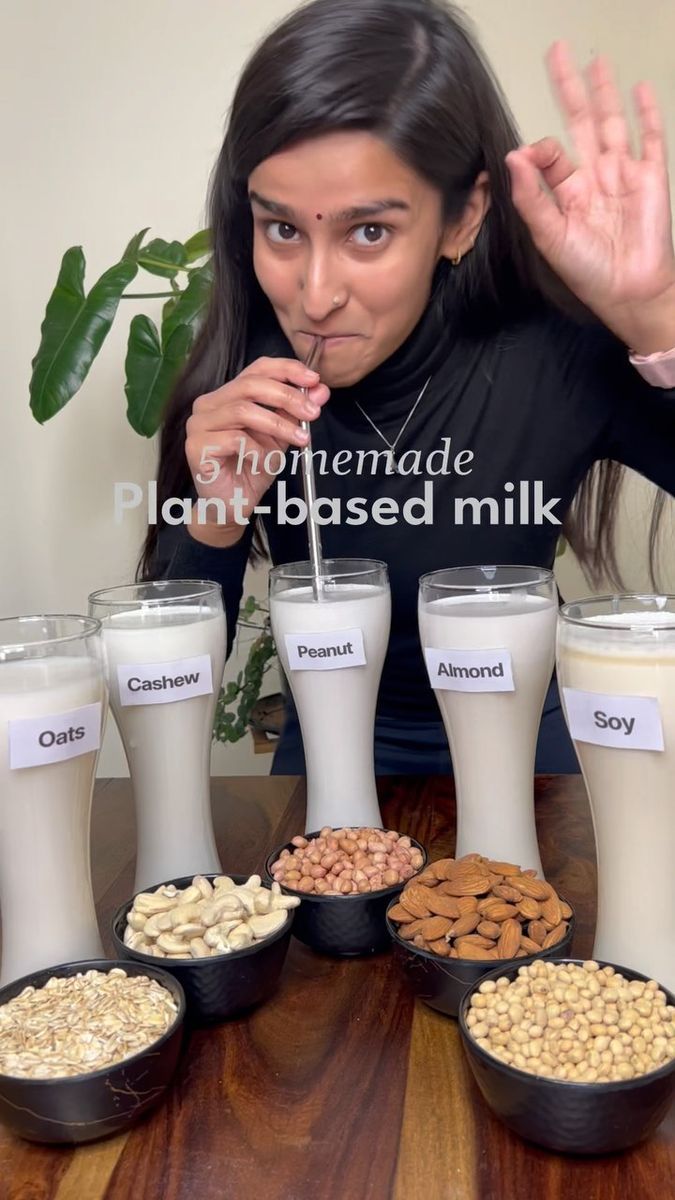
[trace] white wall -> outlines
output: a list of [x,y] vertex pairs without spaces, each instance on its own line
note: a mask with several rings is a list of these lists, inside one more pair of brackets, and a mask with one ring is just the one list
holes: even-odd
[[[120,480],[147,481],[154,474],[155,450],[126,425],[122,367],[129,320],[135,311],[159,312],[160,302],[123,302],[113,330],[84,387],[61,415],[39,428],[28,410],[30,363],[38,345],[40,322],[65,248],[78,243],[85,248],[89,283],[117,259],[132,234],[149,224],[153,236],[184,239],[203,225],[207,179],[221,142],[226,110],[240,66],[270,23],[293,8],[289,0],[120,0],[113,4],[80,0],[24,0],[0,3],[0,61],[5,88],[2,108],[3,214],[0,232],[3,273],[1,295],[3,391],[0,418],[4,518],[0,531],[0,615],[36,611],[83,611],[89,590],[130,580],[144,529],[143,513],[131,514],[120,527],[112,522],[113,483]],[[475,0],[462,6],[473,17],[527,139],[562,132],[560,119],[549,92],[541,56],[554,36],[568,36],[582,58],[599,49],[614,58],[623,86],[645,76],[656,82],[671,130],[675,124],[675,78],[671,64],[675,39],[675,4],[666,0],[518,0]],[[647,586],[643,551],[645,486],[632,492],[625,520],[622,555],[631,585]],[[214,751],[214,773],[265,773],[271,757],[253,756],[249,741]],[[101,774],[124,773],[123,757],[111,722],[100,764]],[[562,590],[571,597],[587,590],[568,558],[561,565]],[[162,290],[161,281],[144,275],[135,290]],[[267,581],[258,574],[246,587],[264,596]],[[675,570],[671,562],[666,584],[675,592]],[[227,672],[238,670],[241,654]]]

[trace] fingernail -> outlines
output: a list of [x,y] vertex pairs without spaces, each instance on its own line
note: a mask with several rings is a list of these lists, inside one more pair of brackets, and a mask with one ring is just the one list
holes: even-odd
[[308,379],[319,379],[319,374],[316,370],[305,369],[305,377]]

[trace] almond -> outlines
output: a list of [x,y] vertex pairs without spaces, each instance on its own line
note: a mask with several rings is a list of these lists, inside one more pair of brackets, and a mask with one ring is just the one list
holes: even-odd
[[435,941],[446,936],[451,928],[452,922],[444,916],[433,916],[422,921],[419,930],[420,934],[428,941]]
[[473,933],[476,929],[480,921],[479,913],[469,913],[459,917],[450,927],[450,933],[452,937],[457,938]]
[[411,886],[406,887],[400,895],[399,901],[407,911],[417,918],[425,918],[431,915],[430,911],[426,904],[427,890],[416,883]]
[[415,882],[427,888],[431,889],[439,885],[440,879],[426,870],[415,877]]
[[538,901],[526,896],[521,899],[517,906],[518,912],[527,920],[539,920],[542,914],[542,906]]
[[570,920],[573,914],[573,911],[570,905],[563,901],[560,901],[561,909],[561,915],[563,919]]
[[515,906],[511,905],[504,901],[497,899],[489,899],[479,904],[479,911],[483,917],[490,921],[501,922],[508,919],[517,917],[518,911]]
[[489,880],[487,874],[480,874],[474,871],[458,873],[445,883],[446,894],[458,896],[480,895],[489,890]]
[[414,919],[411,923],[403,924],[398,930],[399,936],[406,940],[412,940],[418,933],[426,918],[421,919]]
[[409,923],[415,920],[412,914],[399,903],[397,903],[389,910],[388,915],[390,920],[401,923]]
[[521,875],[515,877],[512,882],[514,886],[518,888],[522,895],[540,901],[546,900],[552,895],[553,891],[550,884],[522,873]]
[[541,947],[549,931],[546,928],[541,921],[531,921],[528,926],[528,934],[531,939]]
[[553,927],[557,927],[560,923],[562,919],[561,905],[557,896],[554,892],[550,897],[545,900],[541,905],[541,915],[542,919],[550,923]]
[[457,898],[456,902],[459,909],[460,916],[468,913],[478,911],[478,899],[474,896],[465,896]]
[[520,867],[514,864],[492,860],[487,860],[485,864],[489,871],[502,875],[506,877],[511,876],[516,876],[520,874]]
[[473,960],[493,960],[497,958],[497,950],[493,947],[489,949],[471,943],[467,943],[465,939],[460,939],[460,942],[456,944],[457,957]]
[[521,934],[521,948],[525,949],[528,955],[536,954],[540,954],[542,950],[542,946],[532,939],[524,934]]
[[495,896],[508,902],[518,904],[522,898],[522,893],[514,887],[505,883],[503,884],[498,884],[492,888]]
[[458,900],[452,897],[434,891],[428,896],[426,901],[427,905],[433,914],[449,918],[453,920],[459,917],[461,913]]
[[564,937],[567,931],[567,926],[565,922],[560,922],[554,929],[548,932],[543,942],[542,948],[545,950],[557,945]]
[[498,958],[505,959],[513,958],[516,954],[520,947],[521,941],[521,925],[519,921],[513,918],[508,918],[502,924],[502,930],[497,945]]
[[496,941],[499,939],[501,932],[501,924],[487,920],[483,920],[477,925],[476,932],[485,937]]
[[476,946],[485,949],[489,949],[494,947],[494,943],[492,939],[488,939],[476,934],[471,934],[455,939],[455,945],[461,957],[461,949],[467,945]]
[[424,938],[419,934],[415,934],[415,936],[412,943],[420,949],[426,949],[427,945]]
[[428,949],[432,952],[442,957],[451,957],[452,953],[451,948],[448,943],[444,938],[435,941],[429,942]]

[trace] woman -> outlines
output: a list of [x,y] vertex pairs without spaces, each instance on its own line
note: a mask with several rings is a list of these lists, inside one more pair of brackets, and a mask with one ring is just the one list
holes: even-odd
[[[208,318],[165,417],[158,484],[160,499],[187,494],[224,501],[228,521],[150,530],[142,564],[146,576],[213,577],[221,582],[232,632],[255,531],[265,535],[274,564],[307,558],[306,527],[284,523],[284,500],[301,494],[301,480],[289,452],[281,475],[267,453],[303,448],[302,419],[311,420],[313,451],[326,451],[327,471],[318,492],[339,502],[343,522],[322,528],[324,555],[382,558],[389,564],[394,613],[376,723],[376,769],[381,773],[447,771],[447,744],[419,648],[416,614],[417,578],[438,567],[486,562],[552,565],[561,525],[593,583],[603,572],[617,580],[613,534],[622,463],[675,494],[675,298],[675,272],[664,148],[656,102],[646,84],[636,89],[642,155],[633,156],[619,97],[606,64],[596,60],[585,83],[559,43],[549,52],[549,71],[574,143],[578,166],[552,138],[523,147],[500,92],[458,12],[439,0],[317,0],[291,14],[256,50],[241,76],[211,188],[215,280]],[[577,770],[553,681],[539,734],[536,771]],[[371,507],[379,497],[401,505],[431,483],[433,524],[377,523]],[[291,712],[273,771],[303,772],[302,746],[297,720]],[[345,524],[345,504],[358,495],[367,503],[364,523]],[[317,374],[302,366],[314,334],[325,339]],[[498,502],[515,495],[522,501],[510,524]],[[452,519],[461,500],[480,517],[469,524]],[[651,530],[652,565],[659,508],[657,503]]]

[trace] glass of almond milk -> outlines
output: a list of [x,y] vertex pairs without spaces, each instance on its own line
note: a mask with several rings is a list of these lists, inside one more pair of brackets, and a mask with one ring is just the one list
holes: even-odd
[[457,856],[475,852],[542,872],[534,815],[534,765],[539,724],[554,665],[557,594],[552,571],[539,567],[502,565],[459,567],[434,572],[420,579],[418,612],[420,637],[430,681],[436,695],[449,742],[455,780],[457,804]]
[[598,870],[598,906],[594,956],[630,967],[651,976],[672,990],[675,986],[675,700],[675,596],[619,595],[578,601],[561,607],[557,635],[557,667],[565,716],[585,781],[594,824]]
[[326,826],[382,826],[374,772],[374,727],[378,689],[389,637],[391,606],[387,566],[381,561],[351,559],[324,560],[319,590],[314,587],[310,562],[299,562],[277,567],[270,572],[270,617],[277,651],[297,709],[303,740],[307,777],[307,833]]
[[99,621],[79,615],[42,615],[0,619],[0,911],[2,915],[1,987],[28,972],[70,961],[103,957],[92,892],[90,857],[90,817],[96,765],[107,711],[107,697]]
[[127,585],[93,593],[89,598],[89,612],[101,621],[111,705],[128,761],[136,811],[137,849],[135,892],[183,875],[221,871],[213,830],[210,794],[210,756],[214,715],[224,668],[226,649],[226,623],[220,586],[212,581],[174,580]]

